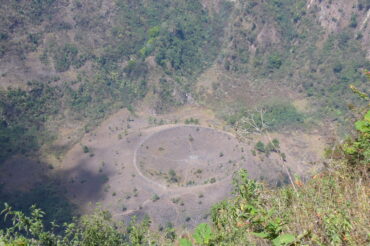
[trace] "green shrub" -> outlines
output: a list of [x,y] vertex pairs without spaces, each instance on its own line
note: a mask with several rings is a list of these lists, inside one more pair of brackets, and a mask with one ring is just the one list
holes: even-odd
[[270,56],[269,55],[268,64],[268,69],[272,70],[277,69],[279,69],[280,68],[282,64],[282,60],[279,54],[275,54]]
[[62,47],[59,47],[57,51],[55,53],[53,59],[54,57],[54,66],[56,71],[59,72],[63,72],[68,71],[72,63],[77,64],[79,64],[78,60],[77,62],[78,48],[73,44],[66,44]]
[[358,24],[357,19],[357,15],[356,14],[352,14],[351,16],[350,25],[351,28],[356,28]]
[[199,124],[199,119],[194,118],[190,117],[192,118],[185,119],[184,123],[186,124],[190,124],[197,125]]
[[155,193],[152,197],[152,201],[155,202],[159,200],[161,198],[156,194]]
[[279,149],[280,147],[280,143],[278,139],[274,138],[272,141],[272,145],[273,144],[275,148]]
[[89,153],[90,152],[90,148],[89,150],[88,146],[84,145],[83,148],[83,152],[85,153]]
[[255,148],[257,151],[264,153],[266,151],[264,143],[263,143],[260,141],[256,143]]

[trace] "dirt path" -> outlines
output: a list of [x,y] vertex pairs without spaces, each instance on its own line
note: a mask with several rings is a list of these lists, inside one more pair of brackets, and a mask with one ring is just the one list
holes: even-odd
[[[172,201],[173,198],[180,198],[189,195],[196,197],[200,194],[204,193],[205,190],[214,187],[213,190],[217,190],[217,187],[230,185],[231,181],[231,177],[225,178],[214,183],[209,183],[183,187],[169,187],[161,183],[146,176],[138,166],[138,154],[140,147],[144,146],[146,142],[156,134],[162,131],[170,129],[179,129],[183,127],[192,128],[198,127],[200,126],[178,125],[167,125],[149,129],[141,130],[141,133],[145,135],[136,145],[134,151],[132,165],[134,166],[137,177],[155,190],[160,199],[159,201],[154,201],[150,198],[146,199],[137,206],[137,209],[130,209],[123,212],[113,212],[112,215],[116,218],[120,218],[134,214],[147,207],[151,207],[151,204],[155,204],[160,201],[163,206],[172,207],[176,210],[176,216],[175,223],[177,223],[182,215],[181,209],[182,210],[186,209]],[[175,159],[162,156],[160,157],[151,154],[147,154],[159,160],[169,160],[174,162],[185,163],[189,162],[189,159]],[[187,142],[190,154],[195,151],[192,143],[188,138]],[[188,182],[191,169],[189,167],[186,171],[184,182]],[[219,131],[216,131],[229,137],[233,137],[233,135],[228,133]],[[200,127],[202,128],[214,131],[212,128]],[[118,179],[119,177],[114,178]]]

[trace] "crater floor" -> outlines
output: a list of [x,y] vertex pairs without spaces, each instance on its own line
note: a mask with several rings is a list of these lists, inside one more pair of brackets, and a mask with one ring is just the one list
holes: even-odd
[[[164,225],[169,222],[177,226],[191,227],[206,220],[211,206],[231,195],[233,173],[241,168],[247,169],[251,178],[276,183],[287,178],[282,167],[273,161],[258,161],[258,157],[252,155],[253,144],[241,142],[231,134],[218,129],[217,122],[207,119],[202,119],[202,125],[189,125],[179,124],[178,115],[169,116],[158,125],[150,123],[154,120],[141,116],[133,116],[127,112],[121,112],[104,122],[94,131],[87,134],[80,143],[75,145],[64,158],[62,167],[58,168],[59,175],[64,177],[63,182],[68,198],[80,208],[82,214],[92,210],[98,202],[102,208],[110,211],[117,220],[129,221],[134,215],[139,219],[146,215],[150,216],[154,225]],[[89,151],[85,153],[84,146],[88,147]],[[200,115],[206,115],[203,111]]]
[[219,182],[227,178],[240,168],[241,164],[247,163],[244,147],[230,134],[213,129],[196,126],[175,126],[170,128],[158,131],[144,139],[135,151],[134,160],[134,164],[139,172],[154,182],[164,186],[173,188],[178,187],[189,187],[200,186],[206,184]]

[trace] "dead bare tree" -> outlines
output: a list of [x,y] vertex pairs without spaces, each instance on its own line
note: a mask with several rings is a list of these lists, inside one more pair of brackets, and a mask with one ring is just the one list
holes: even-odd
[[[265,121],[264,115],[266,110],[262,109],[257,109],[257,108],[253,111],[255,112],[251,112],[246,116],[242,117],[236,124],[235,129],[238,135],[239,135],[238,138],[245,136],[252,133],[255,133],[266,136],[269,141],[273,146],[276,149],[278,149],[273,142],[268,130],[269,128],[268,124]],[[285,161],[281,154],[280,157],[280,164],[285,170],[289,178],[291,184],[296,193],[298,192],[291,174],[289,170],[285,164]],[[279,153],[280,155],[280,151],[278,151]]]
[[243,116],[236,124],[236,130],[239,134],[244,135],[246,135],[255,132],[261,134],[267,130],[268,129],[268,125],[266,124],[264,120],[264,116],[265,112],[264,109],[255,109],[256,114],[253,112],[249,113],[248,116]]

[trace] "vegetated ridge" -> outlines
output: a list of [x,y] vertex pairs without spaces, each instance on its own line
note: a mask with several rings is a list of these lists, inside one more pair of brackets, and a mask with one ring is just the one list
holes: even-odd
[[[369,68],[370,37],[369,22],[370,4],[368,0],[338,1],[325,0],[209,1],[177,1],[79,0],[71,1],[57,0],[9,1],[3,0],[0,11],[0,163],[14,163],[14,170],[24,170],[26,164],[38,170],[40,161],[47,163],[40,173],[57,172],[66,155],[110,115],[126,107],[133,115],[151,111],[155,115],[173,111],[185,105],[202,105],[214,111],[219,119],[227,123],[224,127],[245,138],[265,130],[280,132],[318,128],[323,131],[334,128],[350,136],[356,107],[367,106],[369,84],[363,71]],[[36,244],[48,242],[61,245],[76,245],[164,244],[237,245],[244,244],[246,238],[253,244],[295,245],[304,244],[338,245],[343,244],[363,245],[369,243],[368,205],[369,118],[365,108],[365,116],[356,123],[357,135],[327,153],[333,160],[324,170],[306,185],[298,177],[290,177],[290,187],[272,191],[247,178],[243,170],[235,180],[235,198],[216,205],[212,211],[212,227],[201,223],[193,233],[176,231],[171,224],[160,226],[161,235],[149,230],[150,221],[144,220],[140,225],[132,222],[130,226],[119,225],[109,217],[109,213],[100,211],[95,214],[77,219],[75,224],[68,224],[66,230],[47,225],[46,232],[41,222],[43,212],[34,208],[30,217],[6,207],[3,213],[14,217],[16,227],[27,232],[18,234],[13,226],[1,232],[1,239],[7,244]],[[16,196],[1,191],[4,184],[0,183],[0,201],[16,201],[16,208],[26,211],[24,205],[47,201],[43,208],[49,211],[55,211],[49,200],[57,204],[58,212],[52,214],[60,223],[71,220],[73,207],[60,195],[67,192],[60,186],[65,180],[46,175],[43,180],[29,191],[17,192]],[[266,159],[271,154],[285,162],[286,156],[270,141],[257,141],[254,151],[256,158]],[[84,159],[95,157],[87,145],[83,145]],[[352,84],[356,93],[366,100],[361,100],[347,88]],[[181,181],[181,177],[168,172],[169,179]],[[81,174],[93,176],[103,183],[107,181],[88,173]],[[126,119],[126,130],[130,128],[130,118]],[[196,123],[197,119],[190,118],[189,123]],[[49,228],[66,234],[53,233]],[[80,180],[81,187],[86,181]]]

